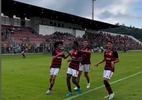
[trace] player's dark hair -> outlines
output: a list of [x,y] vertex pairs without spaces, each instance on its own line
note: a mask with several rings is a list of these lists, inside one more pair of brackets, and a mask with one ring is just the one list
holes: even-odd
[[79,45],[80,44],[76,41],[72,42],[78,47]]
[[61,41],[56,42],[54,44],[54,48],[58,48],[56,47],[60,44],[63,45],[63,42]]
[[109,40],[109,41],[106,42],[108,43],[114,44],[114,42]]

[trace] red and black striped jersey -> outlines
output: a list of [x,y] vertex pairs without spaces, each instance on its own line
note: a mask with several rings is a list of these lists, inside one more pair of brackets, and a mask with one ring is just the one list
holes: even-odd
[[[62,57],[66,56],[65,55],[61,55],[57,57],[58,58],[53,59],[50,67],[53,68],[60,68],[62,63]],[[52,51],[52,56],[55,56],[61,53],[61,51],[55,50]]]
[[118,58],[118,54],[117,51],[112,50],[110,51],[105,51],[104,53],[104,57],[106,62],[104,70],[105,69],[106,70],[110,70],[114,72],[114,68],[111,67],[111,62],[117,59]]
[[[90,62],[91,57],[91,53],[82,52],[82,56],[83,60],[82,60],[81,64],[91,64],[91,60]],[[88,47],[86,48],[85,48],[82,50],[90,51],[90,48]]]
[[[72,59],[77,60],[82,56],[81,53],[81,51],[75,50],[73,50],[71,55],[72,57]],[[75,61],[71,61],[69,65],[70,68],[77,70],[79,70],[79,66],[80,62]]]

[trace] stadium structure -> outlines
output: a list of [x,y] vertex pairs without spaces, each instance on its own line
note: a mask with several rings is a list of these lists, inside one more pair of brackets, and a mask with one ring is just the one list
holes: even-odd
[[61,40],[65,42],[64,43],[65,48],[70,48],[70,45],[72,41],[76,40],[80,43],[82,42],[84,38],[88,39],[88,40],[91,45],[92,50],[95,51],[97,47],[102,47],[106,48],[104,46],[107,40],[111,40],[114,41],[118,50],[131,49],[140,49],[142,48],[142,44],[136,39],[134,37],[123,35],[113,33],[109,33],[98,31],[101,29],[110,28],[114,28],[118,27],[118,26],[107,23],[89,19],[74,15],[49,9],[36,6],[29,4],[27,4],[12,0],[2,0],[2,14],[1,12],[2,20],[2,30],[1,28],[2,35],[2,53],[15,53],[20,52],[20,48],[21,44],[24,44],[27,49],[27,52],[31,53],[35,52],[39,53],[44,52],[50,52],[53,42]]

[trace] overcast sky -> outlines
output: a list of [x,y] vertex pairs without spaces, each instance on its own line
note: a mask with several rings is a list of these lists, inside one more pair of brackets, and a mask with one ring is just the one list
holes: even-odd
[[[132,25],[133,26],[137,27],[142,28],[142,0],[96,0],[95,3],[95,12],[94,10],[95,16],[95,20],[97,20],[105,22],[114,24],[118,22],[118,23],[122,24],[123,23],[128,26]],[[34,5],[50,9],[54,10],[68,13],[91,19],[92,17],[92,0],[16,0],[18,1]]]

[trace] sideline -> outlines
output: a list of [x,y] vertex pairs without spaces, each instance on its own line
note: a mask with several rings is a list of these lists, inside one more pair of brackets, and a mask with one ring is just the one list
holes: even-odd
[[[72,96],[68,98],[62,100],[73,100],[71,99],[76,98],[83,95],[91,92],[94,91],[98,90],[104,87],[104,85],[97,87],[88,91],[84,92],[81,94]],[[117,80],[110,83],[110,84],[114,84],[122,81],[135,76],[141,74],[142,74],[142,71],[141,71],[139,72],[138,72],[134,74],[128,76]]]

